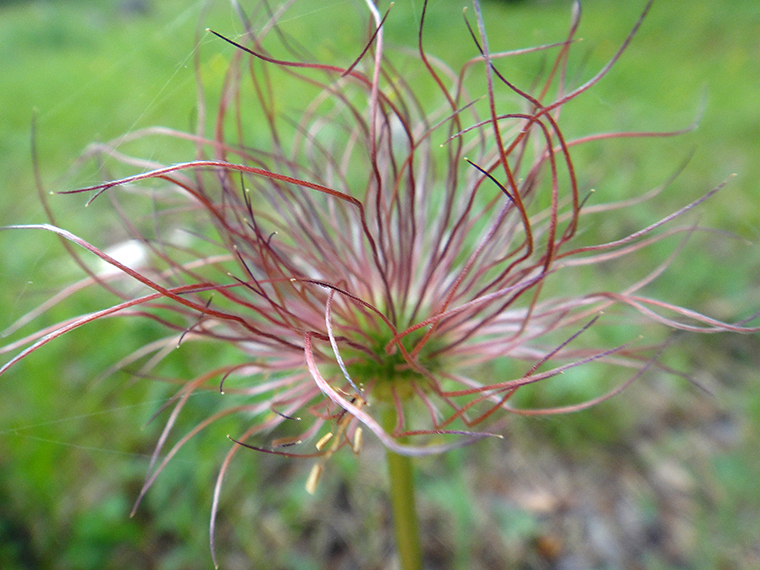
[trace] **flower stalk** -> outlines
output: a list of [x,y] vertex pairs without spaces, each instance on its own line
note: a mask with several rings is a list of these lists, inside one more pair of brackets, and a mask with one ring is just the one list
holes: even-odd
[[[386,453],[390,487],[390,493],[397,552],[401,570],[422,570],[422,553],[418,519],[415,497],[414,471],[411,457],[398,454],[388,449]],[[384,425],[388,431],[392,430],[396,422],[396,415],[390,407],[386,412]]]

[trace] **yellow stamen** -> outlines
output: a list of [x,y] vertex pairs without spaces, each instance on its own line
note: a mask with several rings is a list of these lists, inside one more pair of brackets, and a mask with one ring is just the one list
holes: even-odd
[[362,448],[363,442],[363,431],[361,427],[357,427],[354,434],[354,438],[352,448],[355,455],[359,454]]
[[313,465],[305,486],[307,492],[312,495],[315,493],[317,485],[323,470],[323,464],[320,462]]
[[329,432],[320,438],[316,444],[316,448],[321,451],[326,444],[333,438],[333,432]]

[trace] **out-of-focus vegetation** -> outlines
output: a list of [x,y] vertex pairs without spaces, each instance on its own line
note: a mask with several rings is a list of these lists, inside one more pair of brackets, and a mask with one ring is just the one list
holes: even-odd
[[[711,337],[681,342],[668,362],[691,371],[715,392],[714,398],[672,378],[650,378],[616,400],[580,415],[540,420],[516,418],[508,443],[487,443],[440,458],[421,461],[421,497],[426,551],[448,553],[442,568],[488,567],[488,541],[507,546],[531,569],[552,558],[550,538],[571,552],[572,543],[537,506],[497,499],[516,481],[542,473],[552,491],[563,485],[583,499],[597,481],[609,490],[634,488],[638,511],[649,513],[653,536],[640,550],[646,568],[738,568],[760,563],[760,397],[757,389],[760,342],[757,337]],[[0,378],[0,568],[210,568],[206,527],[213,479],[235,425],[218,426],[186,447],[155,485],[133,519],[128,516],[141,484],[162,418],[145,425],[172,392],[170,387],[120,373],[100,380],[100,373],[141,343],[142,325],[106,320],[47,346]],[[206,26],[234,36],[241,27],[228,2],[166,0],[151,2],[52,0],[0,4],[0,224],[44,222],[30,161],[30,124],[36,111],[40,172],[47,190],[69,190],[89,174],[68,174],[86,144],[157,124],[192,130],[196,116],[195,51],[213,110],[213,85],[221,80],[231,48],[202,31]],[[760,241],[760,38],[760,7],[755,0],[668,0],[657,2],[631,47],[607,78],[562,113],[567,135],[617,130],[674,130],[700,120],[695,131],[674,139],[608,142],[578,150],[581,181],[605,201],[643,192],[665,180],[690,155],[689,166],[660,197],[615,219],[635,230],[694,199],[736,172],[738,177],[702,208],[701,222],[735,232],[744,239]],[[219,551],[224,568],[252,568],[276,554],[270,567],[327,568],[346,551],[368,568],[386,567],[389,536],[377,451],[371,448],[358,459],[337,456],[317,499],[308,498],[302,486],[310,465],[254,454],[235,461],[222,504]],[[728,320],[760,306],[760,257],[757,250],[729,238],[696,236],[695,246],[651,291]],[[0,328],[4,328],[78,277],[52,235],[24,231],[0,233]],[[569,1],[497,3],[485,5],[492,49],[508,49],[563,39],[569,20]],[[361,2],[295,3],[288,25],[319,58],[357,52],[356,38],[363,37]],[[611,57],[635,20],[644,2],[587,1],[572,67],[577,82],[587,79]],[[455,65],[476,53],[461,18],[461,2],[431,1],[426,41],[430,51]],[[420,2],[397,2],[387,23],[388,43],[414,45]],[[97,226],[79,197],[50,197],[61,225],[73,230]],[[101,305],[94,299],[55,308],[24,329],[30,331]],[[505,60],[502,70],[527,83],[541,58]],[[196,360],[219,356],[199,353],[176,365],[176,377],[188,377]],[[620,237],[620,229],[600,220],[598,236]],[[190,416],[212,406],[213,395],[198,397]],[[146,156],[168,150],[145,147]],[[559,465],[568,474],[548,476]]]

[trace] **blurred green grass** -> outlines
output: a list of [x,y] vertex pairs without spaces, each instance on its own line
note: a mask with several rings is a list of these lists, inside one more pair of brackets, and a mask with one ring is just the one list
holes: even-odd
[[[210,568],[206,533],[212,481],[232,425],[219,425],[184,451],[151,491],[134,519],[128,518],[160,426],[142,427],[169,394],[167,387],[120,377],[91,382],[120,356],[141,344],[139,328],[124,329],[118,322],[106,322],[51,344],[0,379],[0,566],[4,568]],[[197,108],[193,58],[196,30],[210,27],[233,35],[240,27],[228,4],[168,0],[152,3],[144,15],[120,1],[61,0],[0,4],[0,205],[0,224],[43,222],[44,218],[35,189],[30,158],[30,123],[36,108],[41,173],[48,190],[68,189],[82,179],[68,170],[87,144],[153,125],[190,129]],[[705,105],[697,130],[675,140],[609,142],[580,152],[579,161],[588,163],[583,182],[608,200],[644,191],[662,182],[693,152],[689,166],[665,193],[626,220],[633,227],[644,225],[697,197],[736,172],[728,187],[702,209],[702,222],[760,241],[760,105],[756,104],[760,86],[760,5],[754,0],[669,0],[657,2],[632,46],[607,78],[563,113],[567,135],[577,135],[604,130],[671,130],[691,124]],[[722,406],[740,418],[742,441],[710,458],[721,503],[694,514],[703,539],[690,568],[713,568],[739,560],[760,530],[760,474],[759,446],[760,400],[756,395],[758,338],[740,340],[700,340],[686,346],[672,359],[715,375]],[[229,478],[224,535],[226,567],[247,567],[245,561],[264,561],[271,546],[305,529],[303,481],[308,467],[258,457],[238,464]],[[730,249],[737,261],[725,266],[726,249],[706,244],[698,264],[690,257],[674,265],[671,277],[654,291],[729,319],[760,305],[760,257],[756,248]],[[0,327],[5,327],[73,278],[52,235],[2,231],[0,235]],[[493,3],[486,4],[492,50],[538,44],[563,38],[569,18],[569,2]],[[625,438],[646,410],[630,409],[625,396],[588,414],[543,422],[538,429],[559,452],[585,454]],[[608,60],[627,33],[644,3],[586,2],[574,68],[585,80]],[[343,22],[340,33],[318,36],[347,2],[329,2],[312,14],[297,3],[292,24],[302,41],[330,57],[362,32]],[[474,53],[461,20],[461,2],[432,1],[427,40],[431,52],[447,60],[451,45],[463,46],[452,58],[453,65]],[[463,468],[469,462],[457,454],[450,460],[423,464],[431,482],[425,493],[438,499],[458,492],[461,476],[438,473],[442,466]],[[388,41],[406,45],[414,43],[419,2],[398,2],[389,22]],[[200,66],[209,84],[219,81],[231,48],[201,32]],[[79,198],[53,197],[52,202],[66,228],[92,226]],[[278,555],[277,567],[324,568],[314,553],[292,551]],[[53,310],[38,326],[99,306],[95,300]],[[472,522],[459,501],[452,516],[465,528]],[[619,236],[620,228],[601,225],[599,235]],[[455,545],[456,559],[467,560],[468,548]],[[505,69],[530,80],[517,62]],[[162,148],[145,148],[145,154],[172,152]],[[366,529],[382,524],[374,513]],[[651,568],[668,568],[665,562],[654,560]],[[276,475],[294,483],[283,488]],[[199,414],[209,403],[198,400]]]

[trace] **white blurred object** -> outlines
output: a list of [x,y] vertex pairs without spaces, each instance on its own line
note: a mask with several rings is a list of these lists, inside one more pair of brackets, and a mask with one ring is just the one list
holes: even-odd
[[[106,249],[105,253],[120,263],[132,269],[139,269],[147,260],[147,250],[145,246],[141,241],[134,239],[130,239]],[[117,274],[121,271],[115,266],[101,260],[99,261],[97,272],[100,277],[104,277]]]

